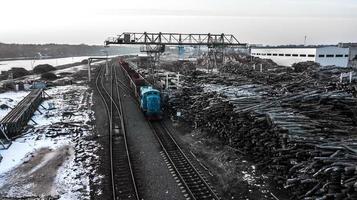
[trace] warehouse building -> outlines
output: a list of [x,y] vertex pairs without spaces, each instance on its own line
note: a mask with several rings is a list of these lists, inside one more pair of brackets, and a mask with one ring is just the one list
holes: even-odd
[[339,43],[338,46],[342,48],[349,48],[349,63],[350,61],[349,65],[353,67],[357,67],[357,43]]
[[350,48],[341,47],[337,46],[310,46],[287,47],[251,47],[251,56],[257,57],[265,59],[270,59],[280,65],[285,66],[291,66],[295,63],[309,61],[313,61],[318,63],[322,66],[328,66],[333,65],[341,67],[347,67],[349,64]]

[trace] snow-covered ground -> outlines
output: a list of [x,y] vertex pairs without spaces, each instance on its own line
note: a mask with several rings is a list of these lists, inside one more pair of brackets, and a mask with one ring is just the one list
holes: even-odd
[[77,72],[81,70],[88,69],[88,65],[79,65],[77,66],[64,69],[58,70],[55,71],[55,74],[66,73],[73,73]]
[[[27,135],[25,136],[20,138],[14,141],[8,150],[0,150],[0,154],[4,157],[0,164],[0,177],[3,173],[7,172],[25,161],[28,154],[44,147],[48,147],[55,148],[62,145],[66,143],[66,141],[46,140],[37,140],[36,136],[34,135]],[[0,187],[1,187],[1,180],[0,178]]]
[[[92,94],[86,86],[74,85],[65,86],[55,87],[45,91],[53,98],[42,102],[43,107],[39,107],[40,112],[36,112],[33,119],[37,124],[29,121],[30,128],[24,132],[24,136],[20,137],[13,142],[9,149],[5,150],[0,150],[3,159],[0,163],[0,197],[12,197],[55,196],[62,200],[83,199],[90,199],[90,176],[95,177],[94,184],[99,184],[101,180],[101,176],[96,174],[96,165],[98,157],[94,153],[101,148],[96,142],[87,138],[93,136],[93,127],[92,123],[94,115],[91,109],[92,101]],[[0,94],[0,100],[1,104],[7,104],[13,106],[25,96],[28,92],[9,92]],[[53,104],[55,109],[50,110],[44,109],[49,108],[49,104]],[[1,117],[3,117],[9,109],[5,111],[0,111]]]
[[[77,72],[81,70],[88,70],[88,65],[86,64],[84,65],[80,65],[68,68],[55,71],[56,74],[65,73],[73,73]],[[101,64],[106,62],[104,61],[97,61],[99,62],[92,63],[91,66],[93,67],[95,65]]]
[[12,68],[13,67],[20,67],[24,68],[28,70],[32,70],[33,68],[34,67],[40,64],[49,64],[53,66],[56,66],[68,64],[81,61],[88,58],[88,56],[84,56],[80,57],[76,57],[58,58],[51,59],[31,60],[16,60],[4,61],[0,61],[0,71],[6,71]]

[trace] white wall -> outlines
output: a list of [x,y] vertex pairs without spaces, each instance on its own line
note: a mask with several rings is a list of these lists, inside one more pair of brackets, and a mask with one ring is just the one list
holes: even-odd
[[336,66],[343,67],[347,67],[348,66],[349,58],[349,48],[329,47],[324,47],[322,48],[318,48],[317,51],[316,62],[323,66],[335,65]]
[[251,48],[251,54],[252,56],[261,58],[266,59],[271,59],[279,65],[286,66],[291,66],[295,63],[309,61],[314,61],[318,63],[323,66],[335,65],[341,67],[347,67],[349,58],[349,48],[329,47],[322,47],[316,48],[311,48]]
[[[251,51],[251,55],[255,57],[259,57],[265,59],[271,59],[279,65],[286,66],[292,66],[292,64],[300,62],[311,61],[315,61],[316,53],[316,48],[255,48],[257,49],[252,48]],[[272,55],[267,55],[270,54]]]

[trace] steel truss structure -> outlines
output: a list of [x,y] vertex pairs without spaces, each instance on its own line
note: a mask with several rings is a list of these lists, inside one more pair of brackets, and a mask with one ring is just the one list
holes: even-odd
[[117,37],[112,37],[105,41],[105,45],[116,44],[126,44],[149,45],[198,45],[211,47],[224,46],[243,46],[246,45],[239,42],[234,35],[221,33],[223,34],[193,34],[171,33],[149,33],[145,32],[143,33],[125,32]]
[[224,63],[224,49],[228,47],[234,48],[235,47],[246,47],[246,44],[241,43],[237,40],[235,36],[231,34],[209,34],[194,34],[172,33],[151,33],[145,32],[141,33],[131,32],[125,32],[115,37],[108,38],[105,42],[105,45],[144,45],[140,48],[141,52],[146,52],[150,56],[153,63],[151,64],[153,68],[158,64],[161,55],[165,50],[165,46],[169,45],[182,46],[207,46],[209,49],[208,53],[209,63],[209,67],[212,69],[216,67],[218,63]]

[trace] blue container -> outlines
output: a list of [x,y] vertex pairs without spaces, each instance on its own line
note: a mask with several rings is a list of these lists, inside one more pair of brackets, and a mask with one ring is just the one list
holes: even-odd
[[47,84],[44,82],[35,82],[33,83],[31,88],[34,89],[42,89],[46,88]]

